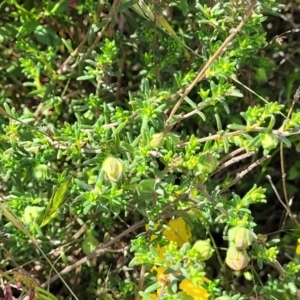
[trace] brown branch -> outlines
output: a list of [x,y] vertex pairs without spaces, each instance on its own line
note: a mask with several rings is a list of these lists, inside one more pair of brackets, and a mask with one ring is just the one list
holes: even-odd
[[296,218],[294,217],[290,208],[290,207],[289,203],[285,204],[283,200],[281,198],[272,180],[270,175],[267,175],[266,177],[269,181],[271,186],[279,201],[283,206],[291,219],[300,229],[300,225]]
[[238,162],[243,159],[248,157],[254,155],[255,151],[250,151],[252,152],[247,152],[238,156],[234,157],[231,159],[227,161],[220,165],[219,166],[211,175],[213,175],[219,172],[223,169],[226,168],[231,165]]
[[249,166],[243,171],[237,174],[235,179],[226,186],[220,191],[220,194],[224,193],[226,191],[232,186],[235,184],[254,168],[266,160],[272,156],[270,156],[268,155],[261,158],[254,163]]

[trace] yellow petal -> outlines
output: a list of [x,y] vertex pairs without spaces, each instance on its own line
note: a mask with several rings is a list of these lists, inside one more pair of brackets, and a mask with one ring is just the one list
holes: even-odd
[[[191,280],[187,279],[183,279],[179,286],[182,291],[184,291],[187,295],[191,296],[194,300],[207,300],[209,297],[209,295],[207,291],[204,287],[200,286],[199,287],[195,287]],[[204,277],[203,280],[204,281],[209,281],[208,279]]]
[[178,218],[174,220],[170,220],[168,223],[168,228],[163,231],[163,233],[168,240],[176,242],[178,247],[180,247],[185,243],[189,241],[191,236],[191,229],[182,218]]
[[[157,300],[157,295],[155,294],[149,294],[149,295],[153,300]],[[145,300],[145,298],[142,298],[142,300]]]
[[296,254],[300,255],[300,237],[297,241],[297,243]]

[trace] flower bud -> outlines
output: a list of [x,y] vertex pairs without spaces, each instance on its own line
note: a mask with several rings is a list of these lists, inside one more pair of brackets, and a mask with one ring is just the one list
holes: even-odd
[[257,241],[261,244],[265,244],[268,238],[269,237],[265,234],[257,234]]
[[228,237],[231,245],[240,249],[246,249],[251,245],[253,238],[253,236],[250,230],[244,227],[237,226],[230,229],[228,233]]
[[39,164],[34,167],[33,172],[34,177],[38,180],[44,180],[49,178],[49,167],[47,165],[43,164]]
[[162,133],[157,133],[153,135],[150,141],[150,146],[154,148],[156,148],[160,147],[163,143],[164,138],[164,134]]
[[246,251],[244,250],[240,250],[235,247],[232,246],[228,248],[226,255],[226,264],[232,269],[238,271],[246,267],[250,260],[250,259]]
[[246,280],[251,281],[253,281],[253,277],[252,273],[248,272],[244,272],[244,276]]
[[262,133],[261,136],[261,142],[264,149],[266,149],[270,150],[276,147],[278,143],[278,139],[272,134],[266,133]]
[[192,250],[196,250],[197,252],[198,259],[202,261],[208,260],[212,255],[214,251],[210,244],[210,240],[208,239],[206,240],[200,240],[195,243],[192,248]]
[[33,224],[35,221],[37,224],[41,224],[42,223],[45,209],[44,207],[34,206],[27,206],[24,211],[22,218],[22,219],[25,224]]
[[97,249],[99,245],[99,241],[93,236],[92,232],[88,232],[87,235],[83,241],[82,246],[83,252],[87,255],[88,255],[93,252]]
[[205,152],[201,154],[200,153],[198,168],[201,173],[210,173],[214,171],[218,165],[218,162],[216,158],[209,152]]
[[102,166],[102,169],[104,172],[105,179],[112,182],[117,182],[120,178],[123,172],[123,166],[120,160],[116,158],[110,156],[105,159]]

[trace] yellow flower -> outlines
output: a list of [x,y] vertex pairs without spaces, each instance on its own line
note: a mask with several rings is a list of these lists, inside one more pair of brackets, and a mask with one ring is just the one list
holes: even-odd
[[183,218],[182,219],[181,217],[174,220],[170,220],[168,223],[168,228],[163,231],[163,233],[167,239],[167,240],[176,242],[178,247],[180,247],[191,239],[191,229],[189,225],[187,225]]
[[[179,286],[181,290],[185,292],[186,294],[190,296],[195,300],[207,300],[209,297],[209,295],[207,291],[204,287],[200,286],[196,287],[192,282],[191,280],[187,279],[183,279],[180,284]],[[210,280],[205,277],[203,277],[203,281],[209,282]]]
[[[166,238],[167,240],[176,242],[178,247],[180,247],[191,239],[191,229],[189,225],[188,226],[182,217],[169,221],[166,229],[164,229],[163,234]],[[152,235],[151,237],[151,241],[157,238],[157,235]],[[158,229],[159,224],[154,224],[154,230]],[[148,224],[145,226],[147,232],[149,229],[149,225]]]
[[[151,235],[150,241],[151,240],[152,241],[156,239],[157,237],[157,235]],[[152,229],[156,230],[158,228],[159,224],[157,222],[155,225],[154,223],[154,228]],[[147,232],[149,229],[149,225],[147,224],[145,226]]]
[[300,255],[300,239],[299,237],[297,241],[296,254]]
[[[189,225],[187,225],[183,218],[180,217],[174,220],[170,220],[167,225],[167,228],[163,230],[163,234],[169,242],[176,242],[178,249],[185,243],[191,241],[191,229]],[[196,300],[207,300],[209,296],[205,288],[201,286],[195,287],[191,281],[187,279],[183,279],[180,285],[181,290],[191,297]],[[159,295],[161,290],[163,286],[167,284],[170,274],[165,274],[166,268],[164,267],[160,267],[154,266],[150,271],[156,271],[156,276],[158,281],[161,285],[161,288],[157,289],[157,295]],[[156,250],[160,258],[164,260],[165,247],[161,247],[157,246]],[[157,297],[154,293],[149,295],[154,299],[157,299]],[[156,234],[151,236],[151,241],[157,238]],[[203,281],[210,282],[207,278],[203,277]],[[158,228],[158,224],[154,224],[154,229]],[[150,226],[146,225],[147,232]]]
[[164,273],[166,270],[166,268],[164,267],[159,267],[155,266],[150,270],[152,271],[156,271],[157,274],[156,275],[157,278],[161,277],[162,275],[169,276],[168,274],[164,274]]
[[164,267],[158,267],[154,266],[151,270],[152,271],[156,271],[156,276],[158,280],[162,287],[157,289],[157,295],[159,295],[161,291],[163,286],[168,282],[170,274],[165,274],[166,268]]
[[[178,248],[180,247],[191,239],[191,229],[189,225],[187,225],[185,221],[181,217],[174,220],[169,221],[166,229],[164,229],[163,234],[166,238],[167,240],[176,242]],[[159,255],[160,258],[164,259],[165,247],[163,247],[157,246],[156,250]],[[152,235],[150,239],[152,241],[156,239],[158,235]],[[159,224],[154,224],[154,230],[158,229]],[[147,232],[149,229],[149,225],[148,224],[145,226]]]

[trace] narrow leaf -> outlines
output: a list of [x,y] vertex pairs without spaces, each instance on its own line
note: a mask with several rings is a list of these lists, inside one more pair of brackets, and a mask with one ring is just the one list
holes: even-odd
[[134,0],[130,0],[126,2],[124,0],[124,3],[118,6],[115,11],[118,13],[119,13],[125,10],[136,3],[136,1]]
[[0,204],[0,209],[3,215],[17,228],[22,232],[25,234],[27,234],[27,232],[24,226],[20,220],[15,216],[5,204]]
[[57,216],[59,208],[63,205],[69,186],[70,182],[70,179],[67,179],[54,193],[50,200],[48,204],[44,215],[43,220],[40,226],[41,228],[48,224],[51,221]]

